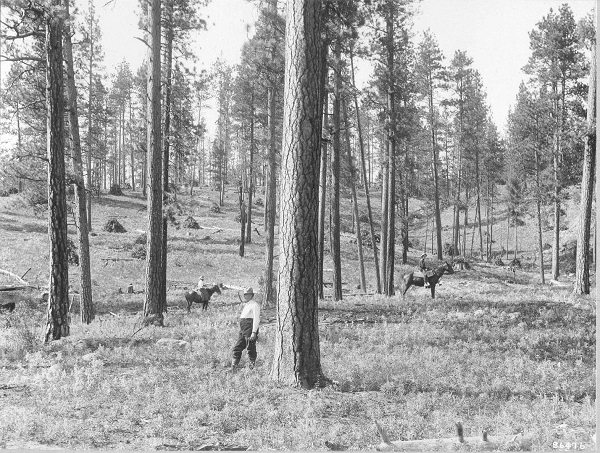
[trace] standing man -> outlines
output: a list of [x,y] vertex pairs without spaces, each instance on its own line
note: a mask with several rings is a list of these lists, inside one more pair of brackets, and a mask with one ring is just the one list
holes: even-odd
[[243,350],[247,349],[250,363],[249,366],[250,369],[254,368],[257,356],[256,345],[260,321],[260,305],[254,299],[253,288],[247,288],[244,293],[244,303],[240,317],[240,327],[238,339],[233,348],[232,370],[235,370],[239,364]]

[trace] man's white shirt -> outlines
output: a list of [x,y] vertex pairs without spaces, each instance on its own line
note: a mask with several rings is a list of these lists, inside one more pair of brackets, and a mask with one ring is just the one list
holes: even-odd
[[252,331],[257,332],[259,327],[260,321],[260,305],[255,300],[251,300],[245,303],[241,313],[240,318],[253,318],[253,326]]

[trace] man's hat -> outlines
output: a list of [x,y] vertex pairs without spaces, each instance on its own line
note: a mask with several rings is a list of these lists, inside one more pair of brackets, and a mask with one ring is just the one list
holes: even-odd
[[421,258],[425,257],[428,255],[425,253],[424,252],[421,256]]
[[248,287],[244,292],[244,295],[254,295],[254,293],[252,287]]

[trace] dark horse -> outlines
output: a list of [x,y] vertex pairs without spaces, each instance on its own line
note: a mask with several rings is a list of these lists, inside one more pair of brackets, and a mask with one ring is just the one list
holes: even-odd
[[192,303],[202,303],[203,310],[207,310],[208,304],[211,297],[215,292],[221,295],[221,290],[219,285],[212,285],[214,286],[204,287],[201,288],[197,291],[193,290],[184,292],[184,295],[187,302],[187,310],[189,314],[191,307]]
[[[430,275],[428,278],[431,290],[431,297],[435,299],[435,287],[444,273],[450,274],[454,273],[453,267],[446,261],[445,264],[440,266],[433,271],[433,275]],[[424,286],[424,280],[423,276],[415,276],[413,271],[412,273],[406,274],[403,277],[404,286],[402,294],[404,299],[404,297],[407,291],[411,286]]]

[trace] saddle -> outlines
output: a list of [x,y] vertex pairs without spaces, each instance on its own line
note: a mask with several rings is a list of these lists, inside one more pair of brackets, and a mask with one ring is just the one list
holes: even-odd
[[435,273],[431,270],[426,270],[424,274],[424,272],[420,270],[417,270],[413,272],[413,277],[424,278],[425,274],[429,277],[433,276]]
[[201,296],[202,302],[208,302],[210,299],[210,295],[207,289],[205,288],[199,288],[198,290],[197,288],[197,293]]

